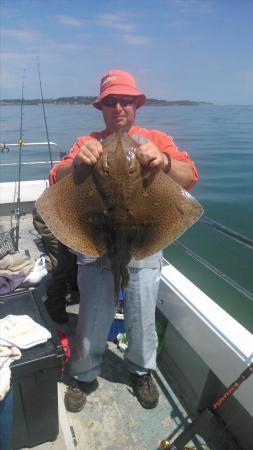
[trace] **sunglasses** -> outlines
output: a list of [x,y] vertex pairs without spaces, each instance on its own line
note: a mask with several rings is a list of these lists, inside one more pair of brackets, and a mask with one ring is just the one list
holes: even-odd
[[102,104],[107,107],[115,107],[118,103],[123,107],[134,104],[136,100],[134,96],[125,96],[119,97],[107,96],[109,97],[105,97],[102,101]]

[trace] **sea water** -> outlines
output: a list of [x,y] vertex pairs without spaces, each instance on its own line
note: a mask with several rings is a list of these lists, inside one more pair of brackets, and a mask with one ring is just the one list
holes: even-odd
[[[201,203],[205,210],[205,215],[253,239],[253,106],[242,106],[202,105],[201,106],[143,107],[137,113],[137,123],[142,126],[161,130],[173,137],[179,149],[188,151],[198,167],[200,178],[192,193]],[[222,236],[202,224],[198,223],[189,230],[179,240],[244,287],[253,292],[253,252]],[[253,333],[253,302],[244,297],[210,272],[182,252],[175,244],[164,251],[166,258]],[[67,153],[77,137],[95,130],[101,130],[104,126],[101,113],[91,106],[71,105],[46,105],[46,116],[50,140],[59,144]],[[26,142],[47,142],[42,106],[23,106],[22,123],[22,139]],[[20,135],[21,106],[2,106],[0,142],[5,144],[18,142]],[[22,162],[50,160],[47,147],[34,147],[22,148]],[[51,165],[39,165],[35,166],[22,166],[21,177],[24,180],[46,178]],[[18,179],[18,168],[13,166],[5,166],[0,168],[1,181],[12,181]],[[0,159],[2,163],[18,162],[18,151],[11,148],[9,152],[0,153]],[[59,151],[53,150],[53,159],[59,159]]]

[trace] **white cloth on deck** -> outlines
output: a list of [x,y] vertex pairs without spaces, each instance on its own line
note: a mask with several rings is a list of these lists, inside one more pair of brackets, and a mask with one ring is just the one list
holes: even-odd
[[22,349],[26,349],[45,342],[50,338],[51,338],[51,334],[46,328],[35,322],[32,318],[27,315],[9,315],[4,318],[0,320],[0,345],[5,345],[10,344]]
[[24,280],[23,282],[23,286],[36,286],[41,280],[41,279],[47,275],[46,263],[45,258],[42,254],[35,262],[33,269]]

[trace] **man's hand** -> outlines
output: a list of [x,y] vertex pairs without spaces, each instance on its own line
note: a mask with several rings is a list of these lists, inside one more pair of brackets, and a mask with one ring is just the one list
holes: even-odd
[[166,173],[170,172],[171,163],[169,155],[160,152],[156,145],[149,141],[149,142],[142,144],[137,147],[136,154],[137,158],[142,166],[156,168],[162,170]]
[[103,149],[101,143],[95,139],[91,139],[93,140],[88,141],[84,144],[80,146],[79,147],[78,141],[76,144],[78,145],[79,149],[74,159],[77,166],[83,163],[87,165],[95,165],[103,151]]

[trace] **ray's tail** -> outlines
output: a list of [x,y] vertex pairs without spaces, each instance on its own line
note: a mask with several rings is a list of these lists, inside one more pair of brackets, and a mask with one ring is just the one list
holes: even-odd
[[113,231],[113,233],[108,233],[107,239],[107,243],[108,255],[111,261],[112,266],[112,270],[114,281],[114,296],[115,304],[118,304],[119,300],[120,290],[126,288],[129,280],[128,262],[129,264],[131,257],[129,249],[129,244],[128,239],[126,233],[122,230],[118,229]]

